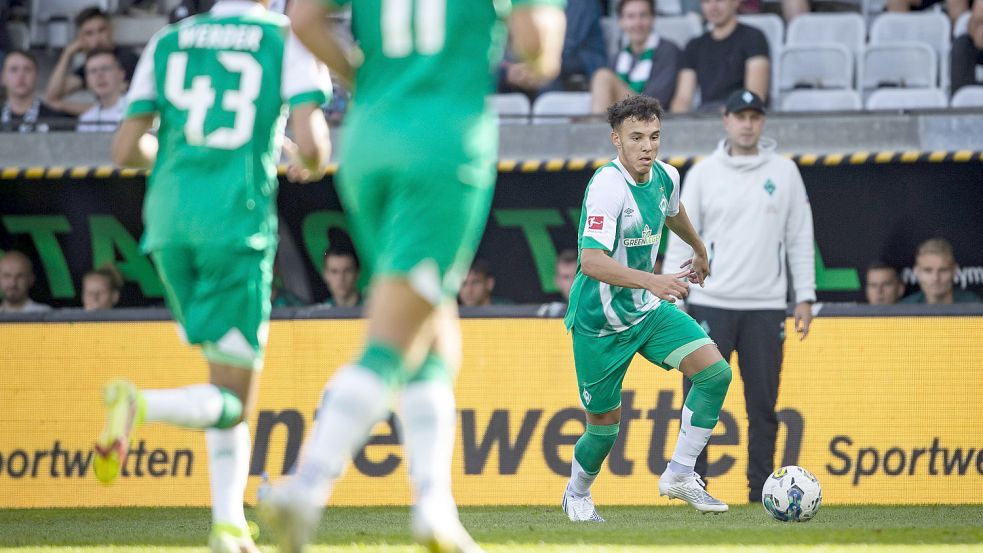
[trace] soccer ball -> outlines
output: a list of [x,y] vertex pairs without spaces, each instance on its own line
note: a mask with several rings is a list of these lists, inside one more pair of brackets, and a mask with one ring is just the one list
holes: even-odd
[[762,503],[766,511],[777,520],[785,522],[803,522],[812,519],[818,511],[822,500],[822,491],[819,482],[811,472],[799,466],[786,466],[776,471],[768,477],[763,487],[762,494]]

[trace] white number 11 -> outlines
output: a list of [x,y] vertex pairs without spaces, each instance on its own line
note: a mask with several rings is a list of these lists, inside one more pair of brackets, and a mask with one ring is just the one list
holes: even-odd
[[[415,14],[411,14],[414,0],[382,0],[382,39],[384,56],[391,58],[401,58],[410,55],[414,48],[414,34],[416,52],[423,55],[432,55],[441,51],[445,42],[446,8],[447,0],[415,0]],[[413,21],[411,30],[411,15]]]

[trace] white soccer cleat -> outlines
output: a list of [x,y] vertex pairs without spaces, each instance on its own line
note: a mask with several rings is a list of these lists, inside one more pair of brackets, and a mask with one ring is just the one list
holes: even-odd
[[562,502],[562,507],[564,511],[568,516],[570,521],[577,522],[606,522],[597,512],[590,494],[583,496],[579,496],[573,493],[568,486],[565,491]]
[[413,510],[412,531],[414,539],[432,553],[483,553],[482,548],[476,544],[467,531],[461,524],[452,498],[422,498],[415,503]]
[[323,506],[309,489],[305,489],[295,478],[290,478],[279,484],[272,486],[257,505],[260,516],[276,535],[281,553],[301,553],[313,538],[320,523]]
[[702,513],[718,513],[728,511],[728,505],[710,495],[705,489],[705,484],[695,471],[683,474],[673,472],[667,468],[659,480],[659,491],[661,496],[666,496],[670,499],[682,499]]
[[253,541],[249,528],[240,528],[230,524],[221,523],[217,523],[213,525],[211,533],[209,537],[209,545],[212,553],[261,553]]

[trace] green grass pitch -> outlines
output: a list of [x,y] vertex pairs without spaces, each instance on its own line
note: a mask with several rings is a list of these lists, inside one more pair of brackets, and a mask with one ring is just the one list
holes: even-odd
[[[606,524],[575,524],[568,522],[559,507],[474,507],[461,509],[462,520],[488,552],[630,552],[689,553],[696,552],[916,552],[983,552],[983,506],[824,506],[816,519],[807,523],[785,524],[771,520],[758,505],[732,507],[730,513],[703,516],[682,505],[674,507],[599,507]],[[199,508],[96,508],[80,509],[0,510],[0,552],[32,553],[161,552],[207,552],[208,510]],[[331,508],[326,511],[314,545],[309,550],[315,553],[342,552],[421,552],[408,539],[409,511],[403,507],[383,508]],[[264,531],[258,541],[264,552],[275,552],[272,536]]]

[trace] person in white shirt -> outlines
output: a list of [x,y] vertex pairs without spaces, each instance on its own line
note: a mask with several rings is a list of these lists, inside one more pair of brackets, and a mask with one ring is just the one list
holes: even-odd
[[84,68],[87,88],[95,95],[96,103],[80,115],[77,130],[81,132],[114,132],[125,114],[126,102],[125,94],[126,90],[125,73],[116,56],[111,50],[95,50],[87,57]]
[[[709,334],[726,360],[735,350],[739,355],[749,421],[747,470],[750,502],[760,502],[762,485],[772,471],[778,423],[775,410],[783,352],[789,279],[793,282],[795,329],[803,340],[809,332],[815,295],[815,261],[812,213],[800,173],[793,161],[774,153],[775,141],[760,136],[765,122],[764,101],[751,90],[741,89],[728,96],[722,121],[727,135],[713,154],[694,165],[685,176],[681,196],[693,224],[708,248],[711,276],[702,288],[692,287],[687,303],[688,312]],[[663,271],[671,273],[692,255],[689,247],[677,239],[670,240]],[[695,468],[698,473],[707,474],[706,449]],[[684,394],[689,393],[690,383],[684,378]]]
[[0,313],[21,313],[42,312],[51,310],[50,306],[32,301],[29,296],[29,292],[35,281],[32,263],[27,256],[17,250],[10,250],[0,257],[0,291],[2,291],[2,302],[0,302]]

